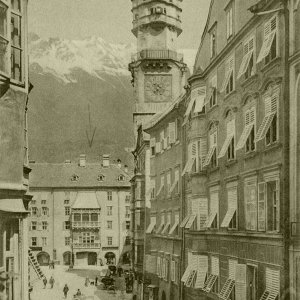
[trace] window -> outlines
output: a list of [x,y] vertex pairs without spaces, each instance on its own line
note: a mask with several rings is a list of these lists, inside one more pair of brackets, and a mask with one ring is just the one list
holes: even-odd
[[125,198],[125,203],[130,203],[130,195],[126,195]]
[[174,180],[172,185],[170,189],[170,193],[171,193],[175,192],[176,194],[179,193],[179,169],[175,169],[174,174]]
[[226,138],[222,147],[219,153],[218,158],[222,158],[225,154],[227,151],[227,159],[229,160],[233,160],[235,157],[235,119],[232,111],[228,111],[227,113],[226,120]]
[[76,222],[80,222],[81,220],[81,214],[79,213],[75,213],[73,216],[74,221]]
[[94,222],[98,222],[98,214],[96,213],[91,213],[91,221]]
[[151,138],[150,141],[151,156],[155,156],[156,152],[156,140],[155,138]]
[[125,245],[130,245],[131,243],[130,237],[128,236],[126,236],[125,239]]
[[158,191],[157,192],[156,196],[159,196],[163,190],[164,188],[164,176],[165,175],[161,174],[160,181],[160,187]]
[[234,90],[234,57],[233,55],[227,59],[225,63],[225,74],[223,84],[221,91],[221,92],[225,92],[226,95],[230,93]]
[[126,206],[125,209],[125,216],[126,218],[130,218],[130,206]]
[[118,180],[119,181],[124,181],[125,180],[125,176],[123,175],[119,175]]
[[90,217],[89,213],[83,213],[82,216],[82,221],[85,222],[89,222],[90,221]]
[[48,222],[43,221],[42,224],[42,229],[44,230],[48,230]]
[[219,287],[219,258],[215,256],[211,256],[210,261],[210,269],[209,273],[210,273],[206,280],[204,284],[203,290],[208,293],[212,292],[214,293],[218,293]]
[[215,188],[210,190],[210,196],[209,209],[209,213],[206,221],[204,226],[207,228],[218,228],[219,222],[218,224],[219,214],[219,193],[218,189]]
[[112,215],[112,206],[107,206],[107,214],[108,216]]
[[67,198],[65,201],[64,199],[64,205],[69,205],[69,201],[70,202]]
[[233,2],[230,2],[226,9],[226,29],[227,39],[231,38],[233,34],[233,28],[234,24],[233,15]]
[[261,140],[265,137],[266,146],[277,141],[278,130],[277,129],[278,123],[277,112],[278,108],[279,92],[279,87],[273,87],[275,88],[270,87],[268,91],[264,94],[265,114],[264,118],[258,130],[255,140],[255,142],[257,142]]
[[255,106],[252,102],[248,102],[246,105],[244,115],[244,128],[237,145],[236,149],[238,150],[242,149],[245,145],[245,152],[247,153],[255,150],[255,117],[256,115],[255,110],[256,110]]
[[167,181],[166,189],[167,191],[167,195],[170,196],[171,182],[171,174],[172,173],[168,172],[166,177]]
[[107,229],[112,229],[112,221],[107,221]]
[[98,174],[97,180],[103,182],[105,178],[105,176],[101,174],[99,176]]
[[7,60],[8,42],[9,44],[8,35],[8,29],[7,25],[8,21],[8,14],[7,16],[8,9],[7,5],[4,3],[0,2],[0,71],[5,72],[3,73],[8,73],[7,64]]
[[[11,77],[16,80],[21,81],[22,81],[22,46],[21,25],[21,17],[18,12],[12,12],[11,15],[11,69]],[[17,8],[17,5],[13,7]]]
[[48,207],[42,207],[42,214],[43,216],[47,216],[49,214],[49,210]]
[[185,114],[185,118],[184,123],[186,123],[191,115],[192,114],[198,114],[204,112],[205,107],[206,90],[206,86],[201,86],[203,87],[197,87],[192,89],[190,96],[190,100],[189,100],[187,108]]
[[217,52],[217,38],[216,33],[217,35],[217,29],[216,25],[211,29],[210,34],[210,54],[211,58],[214,58],[216,56]]
[[269,63],[272,60],[277,57],[277,53],[278,33],[277,16],[273,16],[269,21],[265,23],[264,30],[264,41],[257,60],[257,63],[261,62],[264,58],[265,64]]
[[70,221],[65,221],[64,224],[64,230],[70,230]]
[[263,294],[260,299],[278,299],[280,290],[280,271],[278,270],[276,270],[266,267],[265,282],[265,290]]
[[210,163],[211,168],[213,168],[217,166],[217,126],[214,124],[212,124],[209,131],[209,150],[205,158],[204,165],[204,166],[208,166]]
[[235,289],[234,291],[236,276],[236,267],[238,262],[237,260],[229,259],[228,262],[228,276],[219,294],[219,297],[222,299],[231,300],[235,300]]
[[31,246],[37,246],[37,237],[32,237],[31,240]]
[[41,200],[41,204],[44,205],[45,205],[47,201],[45,200]]
[[37,230],[37,222],[36,221],[32,221],[31,224],[31,230]]
[[32,207],[31,210],[31,215],[33,216],[37,216],[38,209],[36,208],[38,207]]
[[130,221],[125,221],[126,226],[125,224],[125,226],[126,230],[130,230]]
[[151,193],[150,197],[151,199],[155,199],[155,179],[151,179],[150,186],[151,184],[150,190],[151,188]]
[[65,246],[70,246],[70,237],[65,237]]
[[256,178],[252,179],[251,178],[249,179],[245,179],[244,188],[245,211],[246,223],[246,230],[256,231],[257,229],[257,189]]
[[217,77],[216,75],[212,77],[209,84],[210,86],[210,90],[208,98],[210,108],[216,105],[217,103]]
[[47,246],[47,237],[42,237],[42,246]]
[[170,144],[174,144],[175,143],[177,138],[176,137],[176,122],[170,122],[169,125],[169,142]]
[[150,223],[147,229],[146,228],[146,233],[152,233],[156,225],[156,216],[151,216],[150,219]]
[[68,216],[70,215],[70,207],[65,207],[65,215]]
[[254,52],[255,48],[254,43],[254,35],[244,42],[243,47],[243,56],[242,63],[241,63],[237,78],[238,80],[241,76],[245,75],[245,80],[253,75],[254,75]]
[[197,165],[198,157],[198,143],[197,141],[193,141],[188,144],[187,155],[187,161],[185,166],[182,172],[182,176],[183,176],[187,173],[191,173],[192,169],[196,162],[196,166]]
[[227,185],[227,211],[225,216],[221,225],[221,227],[225,227],[231,229],[237,229],[237,225],[238,221],[237,216],[237,183],[232,183]]
[[30,204],[32,205],[36,205],[36,200],[31,200]]
[[110,246],[113,244],[112,241],[112,237],[107,237],[107,245]]
[[107,199],[108,201],[112,201],[112,191],[108,191],[107,194]]
[[74,173],[71,177],[71,181],[75,181],[74,182],[79,180],[79,176],[75,174]]

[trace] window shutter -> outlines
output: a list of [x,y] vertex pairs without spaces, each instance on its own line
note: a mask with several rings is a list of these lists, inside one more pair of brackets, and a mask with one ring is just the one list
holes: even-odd
[[219,258],[214,256],[212,256],[211,259],[211,274],[219,276]]
[[164,131],[162,131],[161,133],[160,131],[160,136],[161,150],[164,150]]
[[267,291],[277,295],[279,294],[280,286],[280,271],[278,270],[271,269],[267,267],[266,270],[266,289]]
[[200,144],[199,155],[201,163],[201,168],[203,168],[205,160],[207,153],[207,139],[205,138],[201,138],[200,140]]
[[244,50],[243,56],[244,54],[243,59],[241,63],[237,78],[239,78],[245,73],[247,69],[252,56],[253,56],[254,48],[254,37],[251,37],[249,40],[244,43],[243,52]]
[[228,265],[229,272],[229,276],[227,276],[231,279],[235,280],[236,276],[236,265],[238,264],[237,260],[228,259],[230,260],[228,261],[229,267]]
[[205,87],[200,87],[196,88],[191,91],[191,98],[195,98],[195,105],[194,112],[196,113],[200,113],[202,110],[205,102],[206,94],[206,87],[204,86]]
[[161,151],[161,142],[156,142],[156,153],[160,153]]
[[151,149],[153,147],[155,147],[156,143],[156,142],[155,138],[151,138],[150,141],[150,145]]
[[175,261],[172,260],[171,263],[171,281],[175,282],[175,271],[176,265]]
[[171,144],[175,143],[176,139],[175,128],[175,122],[171,122],[170,124],[169,122],[169,143]]
[[245,300],[247,297],[246,279],[247,267],[245,264],[236,264],[235,279],[235,300]]
[[195,289],[201,288],[201,290],[204,286],[204,285],[208,270],[208,257],[203,255],[197,255],[197,275],[195,283]]
[[256,186],[256,182],[254,181],[246,181],[244,187],[244,192],[246,215],[246,229],[249,230],[256,230],[257,228],[257,207]]
[[264,182],[258,184],[258,230],[261,231],[265,231],[266,229],[266,210],[265,206],[266,206],[265,200],[266,194],[265,196],[266,190],[266,186]]

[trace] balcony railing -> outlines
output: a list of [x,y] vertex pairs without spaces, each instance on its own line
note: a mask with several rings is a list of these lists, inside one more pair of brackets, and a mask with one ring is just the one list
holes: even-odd
[[73,241],[73,248],[81,248],[86,249],[99,248],[101,247],[101,243],[100,242],[90,243],[80,243],[75,241],[74,243]]
[[99,228],[101,223],[99,222],[93,221],[89,221],[83,222],[85,221],[75,222],[77,221],[73,222],[72,223],[72,228]]
[[183,54],[177,52],[172,50],[155,50],[145,49],[133,55],[132,56],[132,62],[144,59],[171,59],[177,61],[182,61],[183,59]]

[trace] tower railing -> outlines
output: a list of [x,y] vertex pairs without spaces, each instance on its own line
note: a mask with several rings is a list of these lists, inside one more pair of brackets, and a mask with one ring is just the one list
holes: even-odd
[[172,50],[158,50],[144,49],[146,50],[141,50],[141,51],[137,53],[132,55],[132,62],[144,59],[171,59],[177,61],[183,61],[183,54],[177,52]]

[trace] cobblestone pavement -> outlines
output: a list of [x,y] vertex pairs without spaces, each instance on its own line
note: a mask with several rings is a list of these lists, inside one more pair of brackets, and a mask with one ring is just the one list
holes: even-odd
[[[63,288],[66,283],[69,287],[68,300],[73,300],[73,295],[76,293],[77,289],[80,289],[83,295],[82,300],[132,300],[132,294],[126,294],[124,291],[123,294],[119,291],[113,292],[109,292],[100,288],[100,286],[96,287],[92,285],[85,287],[84,285],[85,279],[87,276],[93,281],[97,274],[99,278],[99,271],[94,269],[90,270],[77,270],[67,271],[68,268],[64,266],[56,266],[54,270],[53,269],[49,270],[48,267],[42,267],[42,270],[46,276],[49,283],[50,276],[54,276],[55,283],[52,290],[48,282],[46,289],[43,288],[43,284],[41,280],[36,281],[33,285],[33,291],[31,294],[31,300],[59,300],[64,299],[63,292]],[[116,279],[116,287],[120,286],[118,277]]]

